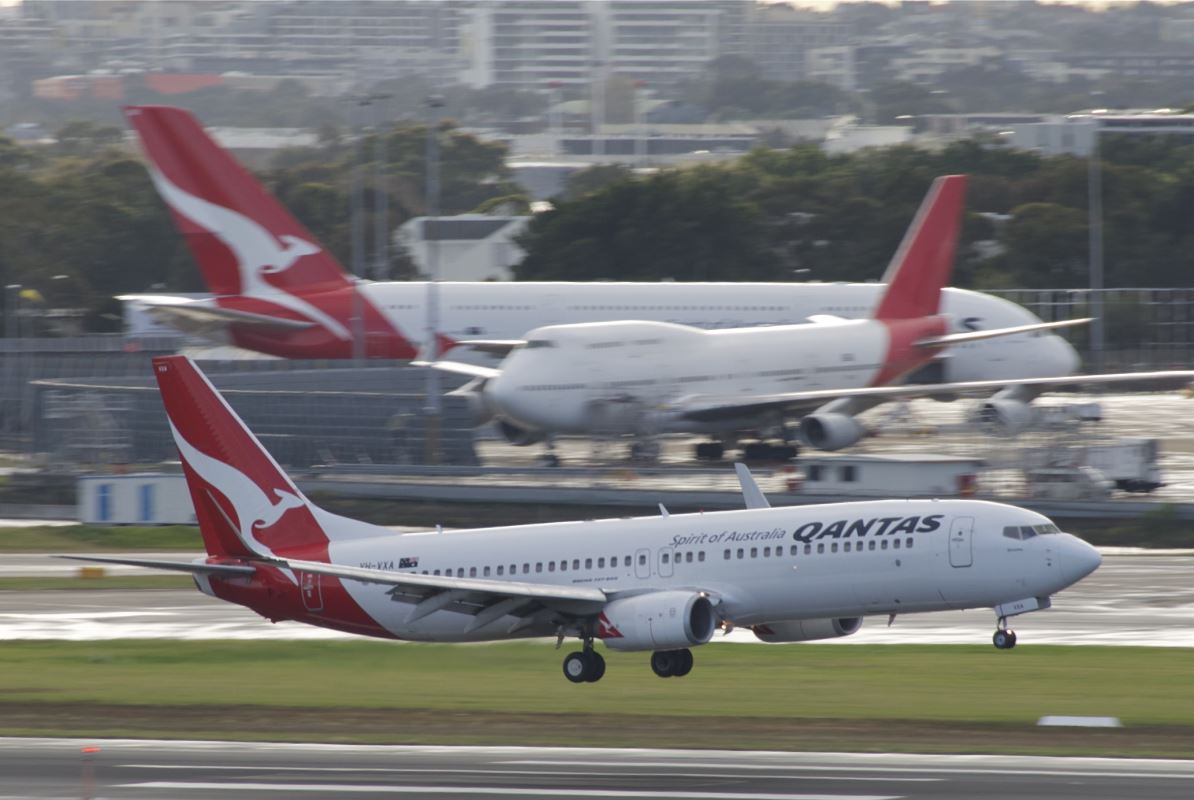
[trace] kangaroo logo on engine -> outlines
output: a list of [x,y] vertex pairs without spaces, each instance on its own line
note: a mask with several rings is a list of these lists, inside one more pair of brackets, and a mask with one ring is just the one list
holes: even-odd
[[944,515],[935,514],[926,516],[890,517],[835,521],[826,525],[820,522],[810,522],[800,526],[793,532],[793,539],[807,543],[815,539],[860,537],[933,532],[939,529]]

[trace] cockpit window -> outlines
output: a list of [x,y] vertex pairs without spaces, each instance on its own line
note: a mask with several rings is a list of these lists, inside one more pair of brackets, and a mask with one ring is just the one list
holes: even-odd
[[554,347],[556,346],[555,342],[548,340],[529,340],[526,344],[527,349],[546,348]]
[[1006,526],[1003,530],[1003,534],[1006,538],[1027,540],[1039,535],[1054,534],[1061,532],[1056,525],[1050,523],[1031,526]]

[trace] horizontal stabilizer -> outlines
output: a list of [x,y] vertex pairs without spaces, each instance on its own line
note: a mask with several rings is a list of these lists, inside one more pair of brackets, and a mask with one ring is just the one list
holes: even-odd
[[155,569],[210,575],[252,575],[257,571],[254,566],[209,563],[202,561],[188,562],[161,560],[90,556],[60,555],[56,558],[99,563],[124,565]]
[[992,338],[1044,331],[1089,324],[1094,318],[1079,318],[1054,322],[1032,324],[996,329],[964,332],[926,338],[916,341],[915,345],[919,347],[943,347],[961,343],[983,340]]
[[185,331],[196,331],[201,332],[224,329],[233,324],[261,329],[295,331],[316,327],[314,322],[293,319],[218,307],[206,301],[166,297],[157,298],[150,295],[125,295],[118,299],[133,300],[143,305],[148,313],[163,322]]
[[412,361],[411,366],[427,367],[446,372],[481,378],[494,378],[502,373],[499,369],[451,361],[421,361]]
[[525,344],[525,340],[478,340],[457,340],[455,346],[464,347],[481,352],[503,356],[507,355],[516,348]]

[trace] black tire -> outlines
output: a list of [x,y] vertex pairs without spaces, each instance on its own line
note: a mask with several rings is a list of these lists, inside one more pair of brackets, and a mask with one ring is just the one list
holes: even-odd
[[573,683],[580,683],[585,682],[590,671],[589,660],[583,652],[578,651],[568,654],[563,661],[563,671],[566,678]]
[[677,664],[675,656],[675,651],[655,651],[651,657],[651,666],[656,675],[662,678],[672,677]]
[[598,653],[591,650],[588,654],[590,658],[589,673],[586,677],[587,682],[594,683],[598,681],[604,676],[606,669],[606,664],[604,658]]
[[683,649],[674,651],[677,657],[677,666],[671,674],[676,677],[681,677],[690,673],[694,663],[694,659],[691,650],[687,649]]
[[1017,641],[1017,636],[1015,632],[1009,629],[1007,632],[1009,639],[1009,643],[1007,646],[1008,649],[1015,648]]
[[695,445],[695,455],[698,460],[720,461],[724,455],[724,447],[721,443],[715,442],[706,442]]
[[1001,629],[995,632],[992,640],[995,647],[1001,650],[1010,649],[1013,645],[1014,640],[1009,631]]

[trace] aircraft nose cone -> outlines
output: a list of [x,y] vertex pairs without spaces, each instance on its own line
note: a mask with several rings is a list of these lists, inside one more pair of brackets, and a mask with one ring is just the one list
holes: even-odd
[[1102,558],[1098,551],[1092,546],[1078,538],[1074,537],[1064,552],[1061,559],[1061,571],[1067,581],[1067,585],[1075,583],[1095,571],[1102,564]]
[[1071,375],[1076,374],[1080,371],[1081,359],[1074,347],[1062,337],[1053,335],[1053,359],[1056,363],[1052,365],[1055,375]]

